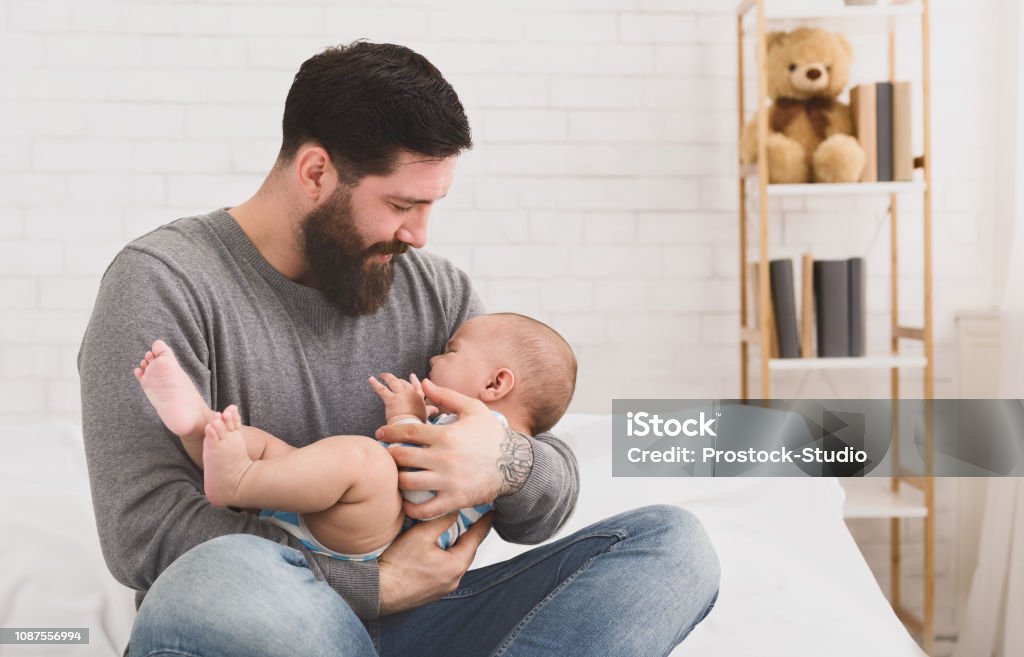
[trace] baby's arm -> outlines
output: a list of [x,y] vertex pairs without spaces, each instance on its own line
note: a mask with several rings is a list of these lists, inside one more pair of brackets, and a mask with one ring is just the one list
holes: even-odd
[[384,402],[386,420],[389,425],[402,420],[416,419],[421,422],[425,422],[428,416],[428,412],[420,382],[415,374],[411,374],[408,381],[400,379],[389,373],[382,373],[381,378],[384,382],[379,381],[373,376],[369,377],[369,383]]

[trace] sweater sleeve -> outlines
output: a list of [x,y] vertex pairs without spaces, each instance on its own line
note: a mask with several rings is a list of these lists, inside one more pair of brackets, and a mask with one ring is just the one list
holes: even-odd
[[[210,334],[199,305],[200,293],[167,263],[150,254],[127,248],[119,254],[106,272],[78,355],[84,439],[92,495],[101,546],[108,567],[117,580],[143,595],[167,566],[192,547],[223,534],[248,533],[300,548],[289,534],[249,514],[212,506],[203,494],[202,474],[185,453],[178,438],[163,426],[132,373],[134,368],[155,339],[162,339],[172,347],[178,360],[209,404],[211,399]],[[375,562],[345,562],[314,559],[304,550],[316,574],[341,594],[360,617],[375,618],[379,607],[378,571]]]

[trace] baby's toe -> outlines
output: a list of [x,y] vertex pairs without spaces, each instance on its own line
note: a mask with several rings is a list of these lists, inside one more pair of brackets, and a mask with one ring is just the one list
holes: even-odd
[[230,431],[237,431],[239,428],[239,413],[236,405],[230,405],[224,410],[223,417],[226,428]]

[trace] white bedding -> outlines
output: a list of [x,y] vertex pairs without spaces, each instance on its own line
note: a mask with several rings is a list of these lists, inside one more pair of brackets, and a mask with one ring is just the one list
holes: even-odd
[[[654,503],[680,504],[700,517],[717,547],[723,568],[721,591],[715,610],[672,655],[706,657],[805,657],[923,656],[890,609],[841,519],[842,490],[834,480],[796,479],[613,479],[610,475],[610,417],[576,415],[565,418],[556,431],[576,449],[583,472],[578,510],[560,536],[620,511]],[[80,435],[74,425],[53,423],[0,429],[0,627],[90,627],[90,646],[61,646],[60,655],[119,655],[128,637],[134,610],[131,593],[112,579],[102,561],[92,515]],[[529,548],[506,544],[491,536],[480,549],[475,567],[495,562]],[[54,655],[54,646],[0,646],[0,655]]]
[[[717,549],[722,566],[720,594],[714,610],[672,654],[676,657],[863,657],[870,655],[890,657],[924,657],[892,610],[842,520],[843,491],[835,479],[731,479],[611,478],[611,416],[572,415],[565,418],[553,431],[572,446],[581,465],[581,493],[576,512],[560,535],[568,534],[598,520],[638,506],[663,503],[679,505],[699,516]],[[474,568],[512,557],[527,548],[489,539],[478,553]]]
[[127,642],[134,613],[134,594],[113,579],[102,560],[92,509],[80,430],[70,423],[52,423],[0,429],[0,565],[0,627],[89,627],[89,645],[0,645],[0,656],[60,655],[70,657],[90,655],[119,656]]

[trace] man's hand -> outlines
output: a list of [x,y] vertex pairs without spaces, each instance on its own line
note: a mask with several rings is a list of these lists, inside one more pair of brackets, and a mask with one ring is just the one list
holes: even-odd
[[424,393],[418,379],[414,374],[410,375],[410,380],[399,379],[390,373],[382,373],[381,377],[383,383],[371,375],[368,380],[371,386],[382,400],[385,406],[385,416],[388,423],[407,418],[414,418],[422,422],[426,421],[428,414],[428,409],[424,400]]
[[450,513],[425,523],[414,526],[399,536],[378,559],[380,583],[380,615],[388,615],[417,607],[437,599],[455,590],[474,559],[477,549],[492,525],[492,514],[487,514],[474,524],[446,551],[437,546],[437,539],[450,527],[456,516]]
[[532,471],[533,455],[529,440],[506,429],[482,402],[423,380],[423,390],[429,399],[443,409],[458,414],[459,420],[453,424],[441,426],[409,424],[389,425],[378,429],[376,437],[387,442],[410,443],[418,447],[394,446],[388,450],[400,468],[419,468],[419,471],[400,471],[398,481],[400,490],[434,490],[438,495],[423,504],[404,503],[405,514],[416,519],[426,519],[457,509],[490,502],[500,496],[516,493],[522,486]]

